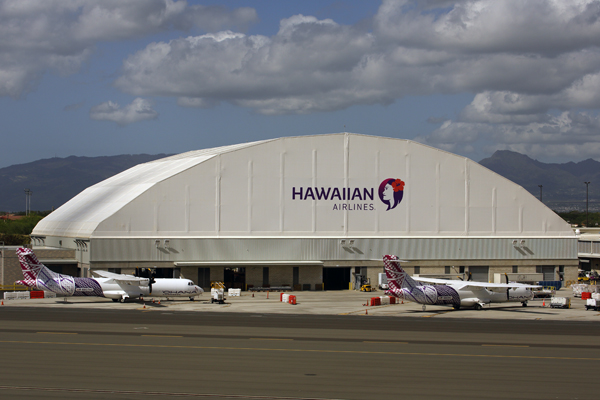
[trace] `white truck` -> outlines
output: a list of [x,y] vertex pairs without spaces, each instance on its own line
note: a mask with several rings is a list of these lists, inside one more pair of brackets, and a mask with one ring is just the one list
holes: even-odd
[[378,276],[378,286],[380,290],[386,290],[390,287],[388,287],[388,282],[387,277],[385,273],[379,273]]

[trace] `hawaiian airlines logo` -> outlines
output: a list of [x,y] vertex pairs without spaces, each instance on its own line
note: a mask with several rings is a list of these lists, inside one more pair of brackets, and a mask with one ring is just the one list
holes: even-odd
[[399,179],[394,179],[390,178],[385,180],[381,182],[378,192],[380,200],[387,205],[386,211],[393,209],[402,201],[405,182]]
[[[375,187],[299,187],[293,186],[291,192],[291,200],[295,200],[305,201],[309,200],[316,201],[332,201],[332,210],[337,211],[375,211],[376,207],[374,200]],[[386,211],[395,208],[402,200],[405,183],[399,179],[386,179],[379,185],[379,198],[387,207]]]

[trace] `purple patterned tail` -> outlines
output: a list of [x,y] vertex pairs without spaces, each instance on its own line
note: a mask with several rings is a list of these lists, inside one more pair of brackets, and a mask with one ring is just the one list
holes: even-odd
[[16,282],[17,284],[21,284],[33,288],[37,288],[37,281],[41,272],[45,272],[50,275],[55,274],[40,263],[36,256],[31,249],[25,248],[18,248],[16,252],[20,262],[24,278],[24,279]]
[[383,258],[385,270],[389,286],[389,290],[393,290],[396,291],[402,288],[413,288],[419,286],[417,282],[412,279],[402,268],[400,265],[400,262],[397,256],[393,255],[385,255]]
[[73,295],[75,291],[75,279],[71,276],[59,274],[50,270],[39,261],[31,249],[25,248],[18,248],[16,251],[19,259],[24,277],[24,279],[15,283],[22,284],[26,286],[40,290],[50,291],[62,295]]

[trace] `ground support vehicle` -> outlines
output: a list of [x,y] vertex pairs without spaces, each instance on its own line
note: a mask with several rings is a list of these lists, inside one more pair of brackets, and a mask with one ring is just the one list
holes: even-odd
[[224,292],[224,288],[211,288],[211,303],[225,304]]
[[562,297],[552,297],[551,300],[550,304],[551,308],[570,308],[570,298]]
[[600,300],[592,298],[586,300],[586,310],[588,310],[592,309],[596,311],[600,311]]

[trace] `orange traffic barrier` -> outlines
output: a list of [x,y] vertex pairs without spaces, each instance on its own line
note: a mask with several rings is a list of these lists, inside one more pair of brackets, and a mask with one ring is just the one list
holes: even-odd
[[377,306],[381,305],[381,301],[380,297],[374,297],[370,299],[369,298],[368,305],[373,306]]

